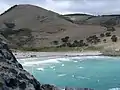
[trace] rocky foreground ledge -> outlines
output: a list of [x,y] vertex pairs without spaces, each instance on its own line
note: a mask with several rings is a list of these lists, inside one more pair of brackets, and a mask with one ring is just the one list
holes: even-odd
[[[12,53],[9,49],[7,45],[7,44],[0,42],[0,90],[61,90],[61,89],[56,87],[52,85],[46,84],[42,84],[37,81],[34,77],[34,76],[29,74],[28,72],[24,70],[21,64],[19,63],[18,62]],[[94,89],[83,88],[85,89],[81,88],[67,88],[66,86],[65,90],[92,90]]]

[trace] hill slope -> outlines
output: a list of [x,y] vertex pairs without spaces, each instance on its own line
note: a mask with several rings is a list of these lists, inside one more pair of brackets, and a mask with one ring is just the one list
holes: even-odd
[[109,22],[119,26],[120,24],[120,15],[106,15],[96,16],[85,14],[66,14],[68,15],[63,15],[73,21],[74,23],[81,24],[95,25],[101,25],[103,23],[108,23]]
[[[62,17],[58,14],[54,12],[43,9],[43,8],[31,5],[17,5],[15,6],[4,13],[0,16],[0,29],[4,31],[6,30],[7,31],[7,36],[8,37],[4,36],[7,40],[8,42],[12,42],[12,45],[16,45],[16,47],[20,45],[18,44],[22,44],[19,46],[26,47],[24,46],[31,47],[48,47],[53,46],[51,43],[52,41],[57,40],[62,40],[60,39],[66,36],[69,36],[71,40],[79,39],[77,40],[79,40],[94,34],[100,34],[100,33],[105,31],[105,28],[98,25],[99,26],[89,25],[82,25],[80,26],[71,22],[70,22]],[[12,22],[13,24],[14,22],[15,26],[13,29],[13,32],[15,32],[11,34],[10,32],[8,35],[8,31],[11,31],[6,29],[5,23],[7,23],[11,25]],[[24,34],[24,35],[22,34],[21,36],[21,29]],[[21,42],[20,39],[23,40],[24,43]],[[23,32],[28,32],[26,33]]]

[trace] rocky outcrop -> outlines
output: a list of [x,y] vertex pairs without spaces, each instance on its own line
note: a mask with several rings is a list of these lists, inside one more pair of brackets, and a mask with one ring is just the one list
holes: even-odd
[[1,43],[0,41],[0,90],[42,90],[41,85],[34,77],[24,70],[21,64],[17,62],[16,58],[13,55],[11,51],[10,51],[5,43]]
[[[24,70],[22,66],[16,59],[12,53],[8,48],[7,44],[0,42],[0,90],[60,90],[60,88],[58,88],[52,85],[46,84],[44,84],[44,85],[38,82],[34,77],[35,76],[30,75],[27,71]],[[91,90],[93,89],[89,89],[87,88],[83,89],[77,88],[79,89],[69,88],[65,88],[65,90]]]

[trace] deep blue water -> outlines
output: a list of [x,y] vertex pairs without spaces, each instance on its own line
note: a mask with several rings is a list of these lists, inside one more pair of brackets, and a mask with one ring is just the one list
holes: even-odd
[[111,89],[114,88],[120,88],[120,57],[113,57],[95,56],[85,56],[83,57],[53,57],[52,59],[48,57],[32,59],[26,59],[20,60],[20,63],[22,63],[25,69],[35,76],[38,80],[42,83],[54,84],[61,87],[67,86],[74,87],[79,87],[83,88],[87,87],[88,88],[92,88],[96,90],[120,90],[120,89]]

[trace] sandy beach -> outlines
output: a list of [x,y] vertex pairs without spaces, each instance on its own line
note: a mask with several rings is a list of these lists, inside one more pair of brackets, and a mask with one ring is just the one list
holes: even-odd
[[18,59],[27,58],[33,58],[46,57],[52,57],[55,56],[53,57],[60,56],[99,56],[103,54],[98,51],[93,51],[79,52],[26,52],[16,51],[18,52],[13,52],[14,56]]

